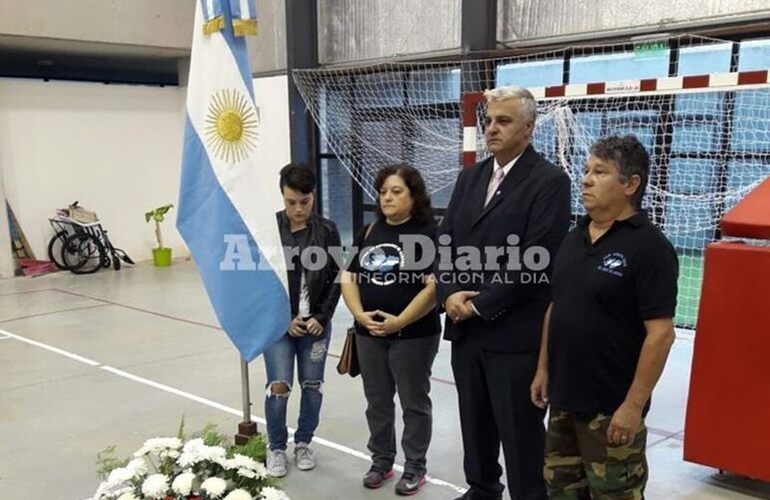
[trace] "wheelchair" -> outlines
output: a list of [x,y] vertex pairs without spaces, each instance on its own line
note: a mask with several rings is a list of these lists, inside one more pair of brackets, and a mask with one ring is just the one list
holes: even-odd
[[61,213],[57,217],[49,219],[55,233],[48,245],[48,257],[59,270],[68,270],[75,274],[91,274],[102,268],[108,268],[112,266],[115,270],[120,270],[123,263],[134,264],[133,260],[122,249],[114,247],[109,238],[107,232],[98,220],[91,222],[81,222]]

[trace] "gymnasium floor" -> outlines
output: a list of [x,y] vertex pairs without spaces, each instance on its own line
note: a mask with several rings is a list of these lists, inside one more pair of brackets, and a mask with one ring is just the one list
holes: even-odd
[[[35,278],[18,278],[0,281],[0,496],[4,500],[86,500],[99,484],[94,473],[96,453],[114,443],[123,455],[138,450],[145,438],[175,434],[181,415],[185,416],[187,430],[196,430],[208,422],[216,423],[223,432],[234,433],[241,414],[240,368],[236,352],[218,327],[193,263],[177,260],[172,268],[158,269],[146,264],[116,272],[107,269],[89,277],[62,273]],[[700,500],[770,498],[768,485],[715,476],[715,470],[682,461],[682,437],[687,385],[692,348],[692,334],[680,331],[648,418],[651,477],[646,498],[653,500],[696,499]],[[292,468],[283,484],[292,499],[358,499],[393,498],[392,482],[378,492],[360,488],[360,476],[368,469],[363,394],[359,379],[342,378],[334,370],[337,358],[329,357],[324,406],[315,449],[319,464],[315,471],[301,472]],[[456,400],[449,360],[448,344],[443,343],[434,367],[433,397],[435,412],[434,434],[428,465],[432,480],[417,497],[427,499],[454,499],[464,485],[461,467],[462,453]],[[261,417],[265,378],[261,359],[251,364],[253,415]],[[350,317],[341,305],[334,322],[334,338],[329,352],[338,355]],[[295,394],[290,403],[290,421],[296,422],[298,399]]]

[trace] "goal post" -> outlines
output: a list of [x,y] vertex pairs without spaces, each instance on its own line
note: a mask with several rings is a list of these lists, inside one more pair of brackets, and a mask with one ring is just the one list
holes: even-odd
[[[580,84],[534,87],[527,88],[541,104],[553,101],[567,102],[571,100],[634,97],[642,97],[687,91],[693,92],[704,91],[761,89],[770,86],[770,70],[752,71],[649,79],[629,80]],[[464,166],[473,165],[477,160],[480,137],[480,122],[477,108],[485,102],[483,92],[469,92],[462,95],[463,119],[463,143],[462,162]]]
[[497,86],[516,84],[530,89],[539,103],[533,142],[537,150],[571,176],[573,215],[581,215],[580,178],[592,142],[609,134],[635,134],[648,150],[652,165],[644,204],[654,221],[674,244],[680,257],[679,303],[676,322],[681,327],[695,328],[702,275],[702,254],[706,244],[721,238],[719,223],[721,216],[770,174],[770,87],[767,70],[770,44],[762,57],[757,57],[757,42],[742,43],[688,35],[661,38],[654,51],[638,50],[632,43],[574,46],[541,53],[471,60],[411,61],[385,61],[359,66],[292,70],[292,77],[320,133],[318,157],[321,171],[359,185],[356,198],[329,182],[327,199],[338,199],[333,216],[346,217],[351,208],[372,215],[375,173],[385,165],[406,162],[420,170],[435,207],[446,207],[460,169],[488,155],[483,140],[484,97],[480,92],[464,93],[463,88],[481,88],[492,78]]

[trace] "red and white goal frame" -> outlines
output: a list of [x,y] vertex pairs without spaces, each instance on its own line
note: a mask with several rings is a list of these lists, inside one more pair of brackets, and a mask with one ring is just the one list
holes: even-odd
[[[639,96],[686,91],[727,90],[752,87],[764,87],[770,84],[770,71],[766,70],[751,71],[643,79],[536,87],[527,88],[538,101],[557,99],[576,99],[584,97],[597,98],[610,97]],[[478,137],[477,108],[486,101],[482,92],[471,92],[462,95],[463,150],[461,159],[463,167],[469,167],[476,163]]]

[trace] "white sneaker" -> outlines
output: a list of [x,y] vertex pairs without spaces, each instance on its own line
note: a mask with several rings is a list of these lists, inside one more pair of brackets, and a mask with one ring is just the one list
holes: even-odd
[[294,448],[295,462],[298,469],[305,471],[315,468],[316,464],[313,454],[313,452],[306,443],[297,443]]
[[267,455],[267,462],[266,466],[268,475],[275,477],[284,477],[287,473],[287,459],[285,450],[268,450]]

